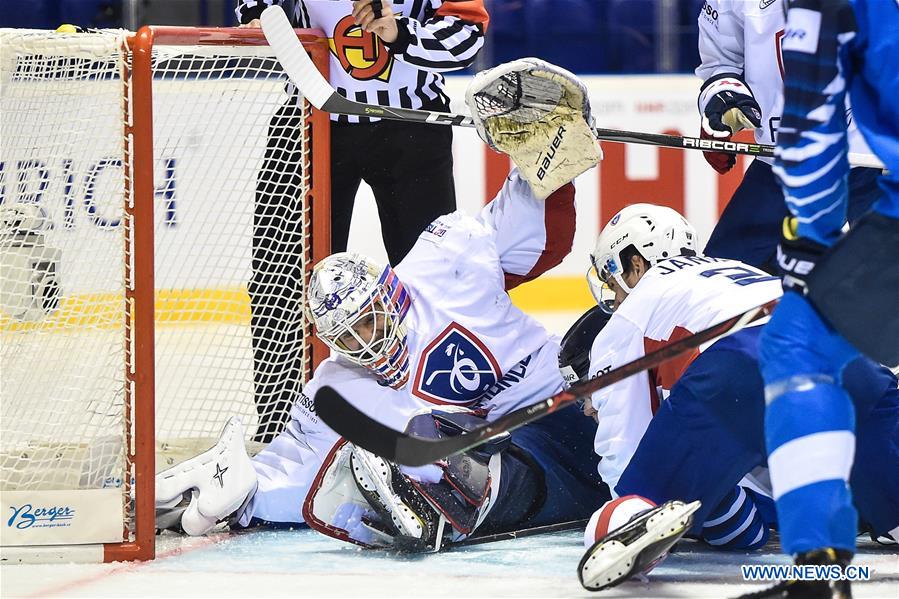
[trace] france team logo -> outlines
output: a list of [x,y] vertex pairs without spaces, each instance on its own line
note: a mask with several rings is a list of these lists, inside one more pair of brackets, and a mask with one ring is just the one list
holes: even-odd
[[475,401],[494,385],[501,376],[499,365],[487,347],[473,334],[457,323],[452,322],[424,349],[414,377],[412,391],[414,395],[429,402],[443,404],[467,404]]

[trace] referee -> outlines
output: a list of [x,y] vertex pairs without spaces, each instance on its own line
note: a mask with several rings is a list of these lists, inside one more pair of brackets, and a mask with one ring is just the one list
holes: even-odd
[[[489,19],[482,0],[294,0],[292,14],[294,27],[323,29],[330,42],[330,82],[343,96],[365,103],[438,111],[450,110],[442,72],[467,68],[481,49]],[[254,210],[253,273],[249,286],[254,357],[255,400],[261,423],[255,439],[266,443],[282,429],[281,418],[297,396],[302,382],[301,364],[303,275],[299,258],[302,251],[301,169],[302,108],[294,94],[271,119],[264,163],[258,177]],[[374,190],[383,240],[391,264],[398,264],[414,244],[421,231],[437,217],[456,210],[453,170],[451,127],[331,114],[331,219],[332,253],[346,250],[356,192],[363,179]],[[283,0],[238,0],[236,13],[242,26],[258,27],[261,12],[272,4],[288,4]]]

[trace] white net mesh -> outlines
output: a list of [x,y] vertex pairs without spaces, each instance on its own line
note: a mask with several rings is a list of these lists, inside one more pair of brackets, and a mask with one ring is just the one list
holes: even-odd
[[[116,32],[68,35],[0,30],[0,102],[0,268],[0,428],[0,482],[3,490],[121,487],[127,496],[129,477],[124,449],[129,439],[125,407],[131,400],[130,350],[125,293],[130,284],[127,251],[132,238],[125,189],[129,179],[144,176],[141,164],[129,166],[124,124],[126,86],[120,74],[131,66],[123,35]],[[155,214],[156,432],[158,469],[211,445],[229,415],[241,415],[252,441],[266,441],[282,427],[294,395],[309,373],[311,335],[299,307],[311,251],[310,177],[312,129],[308,104],[290,97],[280,67],[266,46],[156,46],[153,56],[153,107]]]
[[[124,431],[123,408],[125,395],[123,226],[111,226],[122,214],[123,169],[104,168],[97,159],[123,156],[121,68],[120,37],[113,34],[64,39],[37,33],[4,33],[0,39],[0,116],[1,210],[7,215],[0,236],[0,300],[2,331],[0,339],[0,397],[3,489],[20,488],[47,490],[122,484]],[[62,291],[58,309],[47,317],[35,300],[36,282],[55,270]],[[9,217],[15,205],[40,216],[15,228]],[[40,268],[55,253],[54,267]]]

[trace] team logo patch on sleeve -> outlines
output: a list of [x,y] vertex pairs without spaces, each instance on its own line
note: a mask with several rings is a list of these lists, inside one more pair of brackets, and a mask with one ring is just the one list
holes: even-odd
[[412,390],[414,395],[429,402],[441,404],[470,404],[478,399],[497,382],[502,373],[495,358],[486,346],[473,334],[457,323],[452,322],[423,350],[414,378]]

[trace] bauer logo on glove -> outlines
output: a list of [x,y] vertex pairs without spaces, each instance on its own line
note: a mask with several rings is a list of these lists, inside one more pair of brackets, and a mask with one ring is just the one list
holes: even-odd
[[477,74],[466,92],[466,100],[481,139],[495,150],[508,154],[518,167],[538,198],[543,199],[600,161],[602,153],[593,131],[593,121],[586,89],[581,81],[570,72],[535,58],[523,58]]

